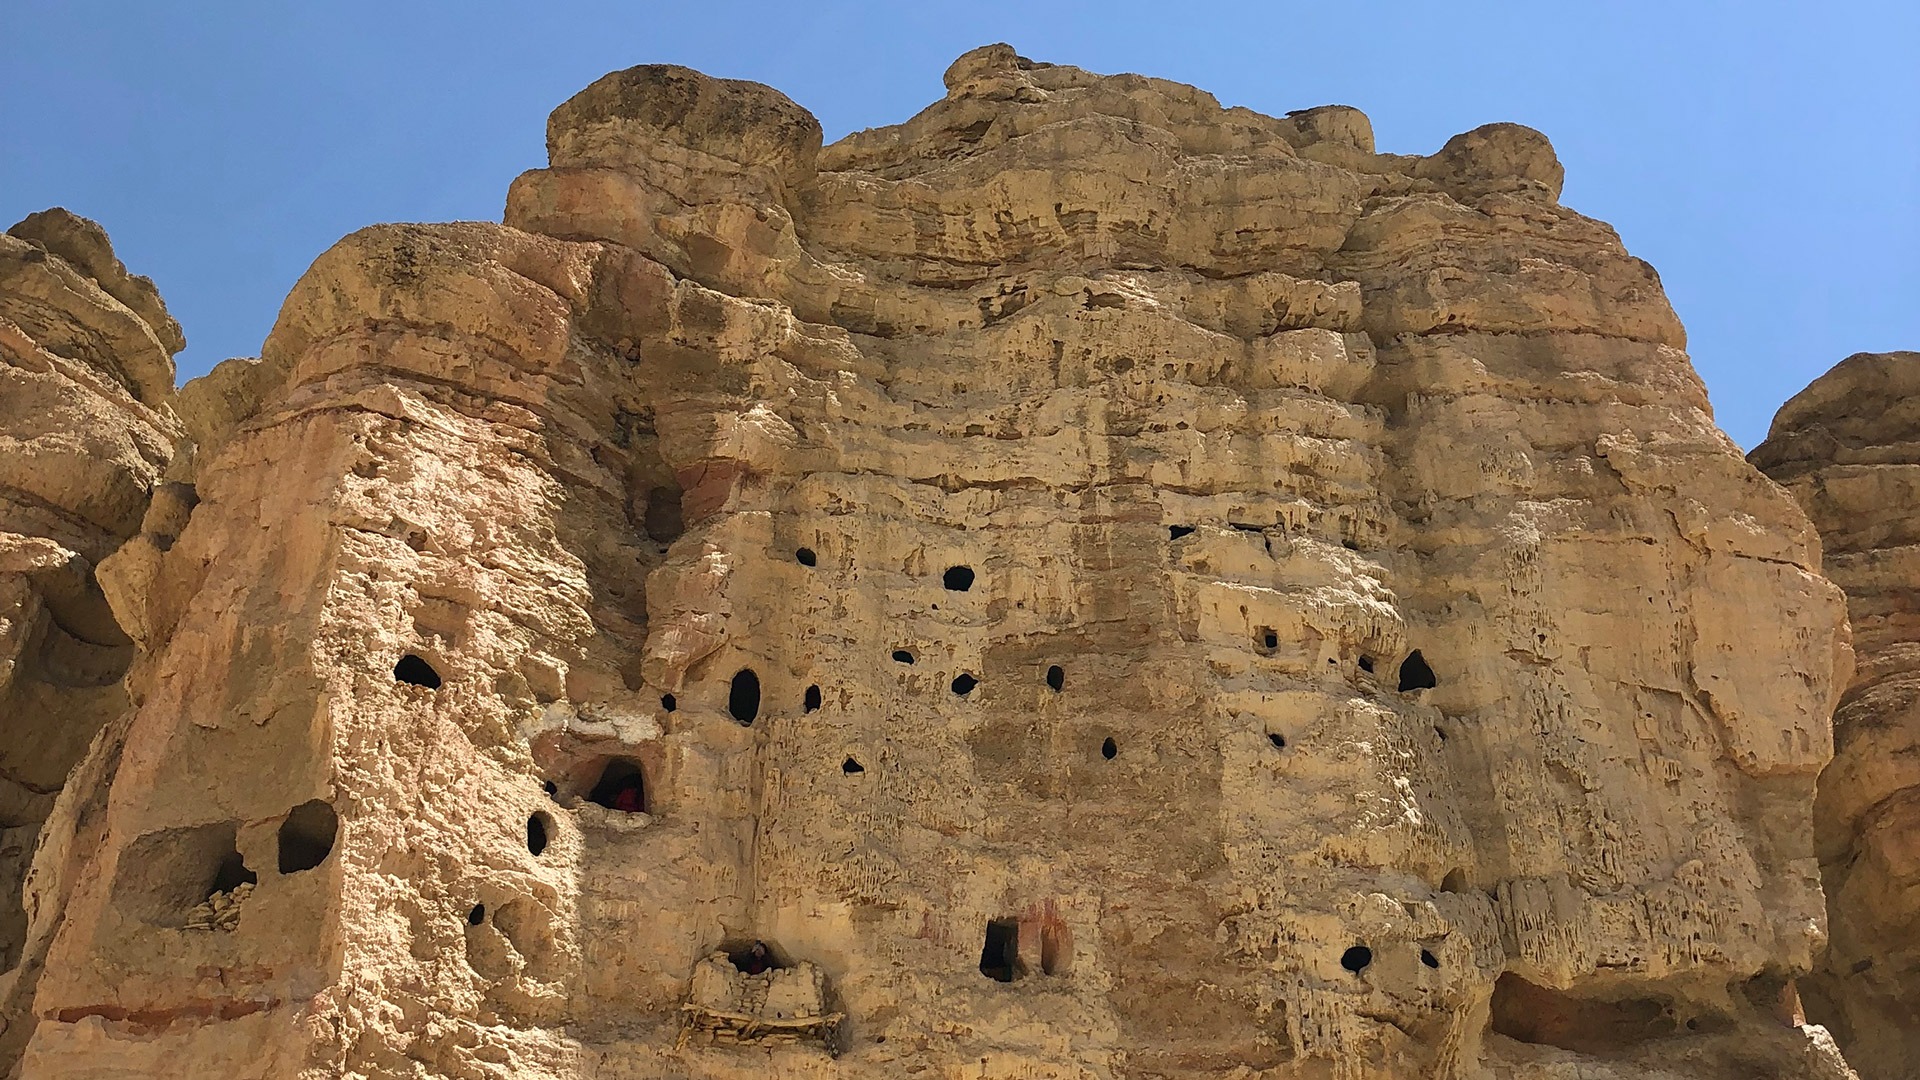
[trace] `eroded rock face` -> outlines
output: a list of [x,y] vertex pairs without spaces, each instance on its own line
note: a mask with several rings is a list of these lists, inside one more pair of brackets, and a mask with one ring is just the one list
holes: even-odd
[[[117,750],[116,724],[130,705],[122,678],[134,659],[134,644],[116,621],[96,574],[99,564],[139,531],[182,432],[170,411],[174,354],[185,342],[149,280],[127,273],[99,225],[58,208],[31,215],[0,236],[0,1070],[12,1066],[32,1028],[28,1010],[48,941],[59,920],[74,861],[86,856],[87,816],[98,811]],[[42,848],[34,876],[27,875],[37,842]]]
[[1827,574],[1846,590],[1859,667],[1834,716],[1836,754],[1819,781],[1815,831],[1832,927],[1829,948],[1810,987],[1809,1013],[1832,1028],[1863,1078],[1886,1080],[1909,1076],[1920,1057],[1920,962],[1911,945],[1920,939],[1920,864],[1913,847],[1920,825],[1920,603],[1920,452],[1920,352],[1852,355],[1783,406],[1751,460],[1794,493],[1819,529],[1825,545]]
[[[1845,1077],[1821,1029],[1791,1026],[1792,985],[1823,942],[1810,810],[1835,688],[1849,676],[1842,606],[1802,511],[1716,431],[1656,276],[1604,226],[1557,205],[1562,169],[1538,132],[1491,124],[1426,157],[1377,154],[1365,116],[1337,106],[1271,119],[1160,80],[1036,64],[994,45],[955,62],[945,98],[906,123],[822,146],[818,123],[776,91],[659,66],[612,73],[552,114],[549,165],[514,182],[504,225],[377,226],[343,239],[294,288],[260,361],[230,363],[183,393],[198,501],[174,543],[126,557],[124,616],[146,650],[101,849],[47,961],[24,1075],[571,1077],[921,1076]],[[754,941],[788,977],[751,975]]]

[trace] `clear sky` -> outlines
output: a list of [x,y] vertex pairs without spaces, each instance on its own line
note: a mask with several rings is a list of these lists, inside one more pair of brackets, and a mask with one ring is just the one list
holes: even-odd
[[54,204],[104,223],[129,267],[154,278],[188,334],[183,380],[230,355],[255,355],[286,291],[313,258],[344,233],[377,221],[499,219],[509,180],[544,161],[544,118],[550,109],[609,69],[666,61],[776,86],[820,117],[828,136],[902,120],[941,95],[942,70],[968,48],[1005,40],[1029,57],[1107,72],[1133,71],[1200,85],[1224,102],[1275,114],[1328,102],[1358,106],[1371,116],[1382,151],[1433,152],[1452,134],[1494,120],[1516,120],[1548,133],[1567,168],[1565,204],[1613,223],[1631,250],[1659,268],[1724,427],[1745,447],[1758,442],[1778,404],[1852,351],[1920,348],[1920,5],[1909,1],[1536,0],[1530,3],[1194,2],[756,2],[367,2],[0,0],[0,226]]

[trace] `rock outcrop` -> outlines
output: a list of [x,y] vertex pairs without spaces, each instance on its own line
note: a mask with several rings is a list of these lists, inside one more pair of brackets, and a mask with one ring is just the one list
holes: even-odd
[[1174,83],[1035,63],[992,45],[949,69],[946,97],[906,123],[822,145],[818,122],[775,90],[661,66],[611,73],[553,112],[548,166],[513,183],[503,224],[374,226],[322,254],[291,293],[259,360],[231,361],[181,392],[194,484],[184,528],[128,543],[100,572],[141,660],[97,853],[74,890],[36,992],[23,1076],[904,1077],[1847,1077],[1822,1029],[1797,1025],[1793,985],[1824,944],[1811,809],[1836,690],[1851,677],[1843,607],[1803,512],[1716,429],[1657,278],[1606,226],[1558,205],[1561,167],[1541,134],[1496,123],[1423,156],[1376,153],[1366,117],[1337,105],[1268,118]]
[[[134,658],[134,644],[118,625],[95,574],[99,564],[139,532],[183,432],[171,413],[174,355],[185,342],[149,280],[127,274],[98,224],[57,209],[31,215],[0,236],[0,1069],[17,1058],[31,1030],[30,1002],[67,893],[95,838],[91,835],[118,753],[118,727],[130,704],[122,680]],[[40,848],[35,875],[27,877],[36,842]]]
[[1846,591],[1859,667],[1834,716],[1835,758],[1822,775],[1816,805],[1816,839],[1828,904],[1832,939],[1808,994],[1809,1013],[1833,1029],[1850,1061],[1867,1080],[1902,1080],[1920,1061],[1920,850],[1920,649],[1920,425],[1920,352],[1852,355],[1783,406],[1751,460],[1795,494],[1818,528],[1825,545],[1827,574]]

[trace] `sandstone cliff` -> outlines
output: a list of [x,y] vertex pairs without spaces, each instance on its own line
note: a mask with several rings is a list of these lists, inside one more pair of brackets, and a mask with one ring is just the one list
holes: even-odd
[[1557,204],[1562,169],[1542,135],[1510,124],[1474,129],[1427,157],[1376,153],[1366,117],[1339,106],[1268,118],[1164,81],[1033,63],[995,45],[956,62],[943,99],[906,123],[822,145],[818,122],[775,90],[661,66],[612,73],[554,111],[547,167],[514,182],[504,224],[371,227],[322,254],[290,295],[259,361],[230,361],[181,395],[193,447],[186,526],[147,529],[101,567],[118,625],[139,645],[118,773],[34,995],[23,1076],[720,1077],[1846,1077],[1822,1029],[1794,1026],[1793,982],[1823,945],[1811,810],[1835,690],[1850,677],[1842,604],[1802,511],[1717,432],[1657,278],[1607,227]]
[[1816,837],[1831,924],[1831,940],[1808,999],[1809,1011],[1839,1037],[1850,1062],[1871,1080],[1911,1077],[1920,1053],[1920,853],[1913,848],[1920,822],[1920,540],[1920,352],[1852,355],[1783,406],[1751,460],[1794,493],[1822,533],[1828,575],[1845,590],[1860,665],[1834,716],[1836,756],[1822,775],[1816,805]]
[[[127,274],[98,225],[61,209],[30,215],[0,237],[0,1065],[14,1061],[31,1030],[29,1011],[45,951],[77,869],[70,861],[85,857],[118,752],[119,724],[130,704],[122,680],[134,658],[134,645],[114,619],[96,578],[96,567],[138,531],[182,433],[170,410],[174,378],[172,357],[186,342],[149,280]],[[34,875],[26,873],[36,842],[42,847]]]

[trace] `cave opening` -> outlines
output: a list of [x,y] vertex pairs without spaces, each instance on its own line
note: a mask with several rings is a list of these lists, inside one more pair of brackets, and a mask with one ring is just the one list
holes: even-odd
[[230,893],[241,885],[257,884],[258,879],[257,874],[246,866],[244,858],[237,850],[230,850],[221,860],[216,869],[213,880],[202,899],[209,899],[217,893]]
[[1177,541],[1191,534],[1195,531],[1195,527],[1186,525],[1171,525],[1169,528],[1169,537],[1170,541]]
[[1398,677],[1398,691],[1406,692],[1437,687],[1437,679],[1431,667],[1424,658],[1421,651],[1416,649],[1407,656],[1400,666]]
[[1366,969],[1373,962],[1373,953],[1369,946],[1363,945],[1356,945],[1347,949],[1342,955],[1340,962],[1342,967],[1349,972],[1357,974]]
[[1490,1003],[1490,1030],[1520,1042],[1553,1046],[1579,1053],[1603,1053],[1622,1049],[1675,1033],[1678,1028],[1672,1001],[1651,997],[1598,998],[1542,987],[1508,971],[1497,979]]
[[817,555],[813,549],[806,547],[800,547],[795,552],[795,558],[797,562],[806,567],[815,567],[817,563]]
[[277,845],[278,872],[283,875],[302,872],[319,866],[331,853],[337,836],[338,820],[336,812],[327,801],[315,799],[301,804],[289,812],[278,830]]
[[393,671],[394,678],[399,682],[422,687],[430,690],[437,689],[442,685],[441,677],[429,662],[417,655],[410,653],[404,656],[397,662]]
[[644,528],[649,537],[657,542],[668,543],[680,537],[684,532],[684,514],[681,490],[676,487],[658,486],[649,490],[644,518]]
[[537,858],[549,847],[552,819],[544,812],[536,812],[529,817],[526,824],[526,843],[528,851]]
[[897,649],[892,652],[892,659],[896,662],[909,665],[914,664],[916,660],[915,656],[910,650],[904,649]]
[[1269,743],[1277,749],[1285,749],[1287,745],[1287,741],[1284,735],[1278,732],[1269,732],[1267,736]]
[[984,945],[979,963],[981,973],[996,981],[1006,983],[1014,981],[1021,973],[1018,956],[1018,922],[1014,919],[990,919],[986,925]]
[[751,668],[743,668],[732,677],[727,708],[734,720],[744,726],[751,725],[757,717],[760,705],[761,689],[759,677]]
[[1116,740],[1111,737],[1107,737],[1104,741],[1101,747],[1101,753],[1102,757],[1108,760],[1113,760],[1117,755],[1118,750]]
[[603,807],[625,813],[643,813],[647,811],[646,793],[643,770],[639,763],[630,758],[616,757],[608,760],[595,784],[589,791],[588,800]]
[[971,692],[978,686],[978,679],[969,673],[962,673],[952,680],[951,689],[954,694],[964,696]]
[[484,904],[476,903],[467,914],[466,920],[469,926],[480,926],[486,918],[486,909]]
[[810,713],[816,711],[822,706],[822,695],[821,688],[815,684],[807,687],[803,697],[803,712]]
[[842,764],[842,769],[843,773],[849,775],[862,774],[865,770],[863,765],[855,758],[849,755],[844,760]]
[[946,590],[964,592],[970,590],[975,580],[975,571],[964,565],[955,565],[946,569],[943,575],[943,584]]
[[660,700],[663,711],[671,713],[677,710],[677,700],[675,694],[667,693],[661,696]]
[[1065,676],[1064,669],[1058,665],[1052,665],[1046,671],[1046,683],[1052,691],[1059,692],[1063,689]]

